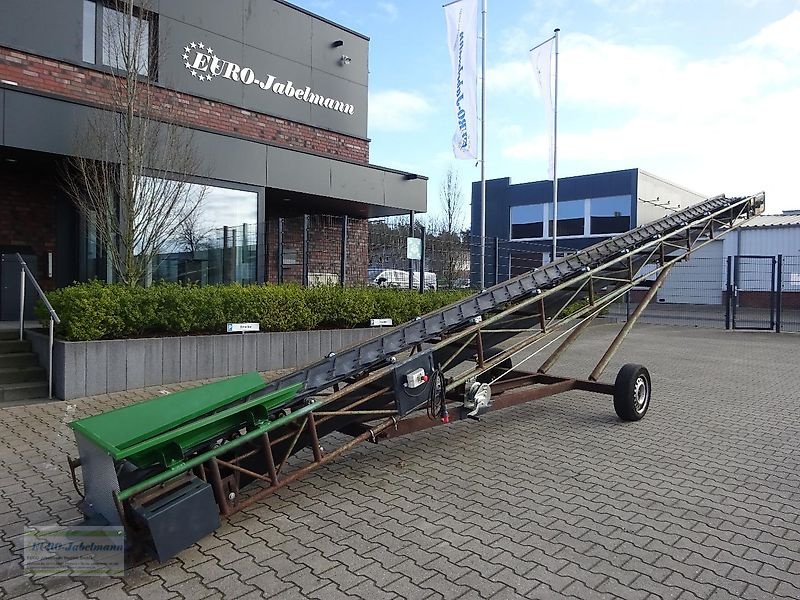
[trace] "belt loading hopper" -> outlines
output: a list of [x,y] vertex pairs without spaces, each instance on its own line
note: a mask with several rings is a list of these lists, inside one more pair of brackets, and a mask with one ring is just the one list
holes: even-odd
[[[72,422],[81,458],[69,461],[76,489],[84,497],[81,508],[91,522],[121,525],[132,542],[163,561],[217,528],[219,519],[247,507],[362,442],[384,439],[574,389],[613,395],[615,410],[622,420],[641,420],[649,407],[651,388],[649,373],[641,365],[624,365],[613,384],[599,381],[609,361],[674,264],[763,211],[764,194],[738,198],[716,197],[494,286],[265,384],[256,372]],[[561,377],[548,373],[560,356],[606,306],[655,273],[657,279],[587,378]],[[551,353],[534,374],[514,369],[550,347]],[[77,467],[82,469],[83,494],[76,478]]]

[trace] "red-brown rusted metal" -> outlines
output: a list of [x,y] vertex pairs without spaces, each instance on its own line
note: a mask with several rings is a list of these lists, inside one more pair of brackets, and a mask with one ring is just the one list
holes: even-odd
[[[613,395],[613,385],[569,378],[558,377],[540,374],[530,374],[525,376],[520,376],[497,383],[492,387],[493,391],[500,392],[493,396],[491,405],[486,412],[491,412],[515,406],[521,404],[555,395],[569,390],[578,389],[603,394]],[[424,416],[403,419],[399,421],[394,429],[383,433],[381,437],[387,439],[397,437],[443,424],[438,420],[432,420]],[[452,410],[450,414],[450,422],[467,418],[462,410]]]
[[235,508],[236,511],[242,510],[251,506],[280,488],[302,477],[316,468],[329,462],[361,443],[370,439],[374,439],[380,434],[398,423],[394,418],[367,431],[362,434],[323,456],[319,462],[313,462],[293,472],[280,480],[277,484],[264,489],[256,493],[239,503]]

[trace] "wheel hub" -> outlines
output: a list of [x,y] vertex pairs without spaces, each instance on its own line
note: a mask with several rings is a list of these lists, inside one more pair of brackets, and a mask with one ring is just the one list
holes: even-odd
[[646,409],[649,398],[649,390],[647,381],[645,377],[641,376],[637,378],[634,387],[633,396],[634,404],[634,408],[637,413],[641,413]]

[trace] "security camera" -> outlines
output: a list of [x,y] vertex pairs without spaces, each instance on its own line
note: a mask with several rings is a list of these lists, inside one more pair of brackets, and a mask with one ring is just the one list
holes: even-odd
[[342,55],[340,61],[342,65],[348,65],[351,63],[351,59],[350,57],[346,55]]

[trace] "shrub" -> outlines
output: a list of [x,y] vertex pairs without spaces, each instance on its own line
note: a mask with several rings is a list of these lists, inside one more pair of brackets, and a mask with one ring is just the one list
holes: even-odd
[[[342,288],[335,286],[306,288],[296,285],[219,285],[199,286],[191,284],[161,283],[145,288],[91,281],[50,292],[46,295],[62,321],[56,328],[57,335],[63,339],[77,341],[153,336],[222,333],[227,322],[259,322],[262,331],[285,331],[357,327],[368,326],[370,318],[391,318],[397,325],[449,304],[467,295],[465,290],[427,292],[423,294],[402,290],[363,287],[359,288]],[[39,318],[44,321],[49,317],[41,304],[37,308]]]

